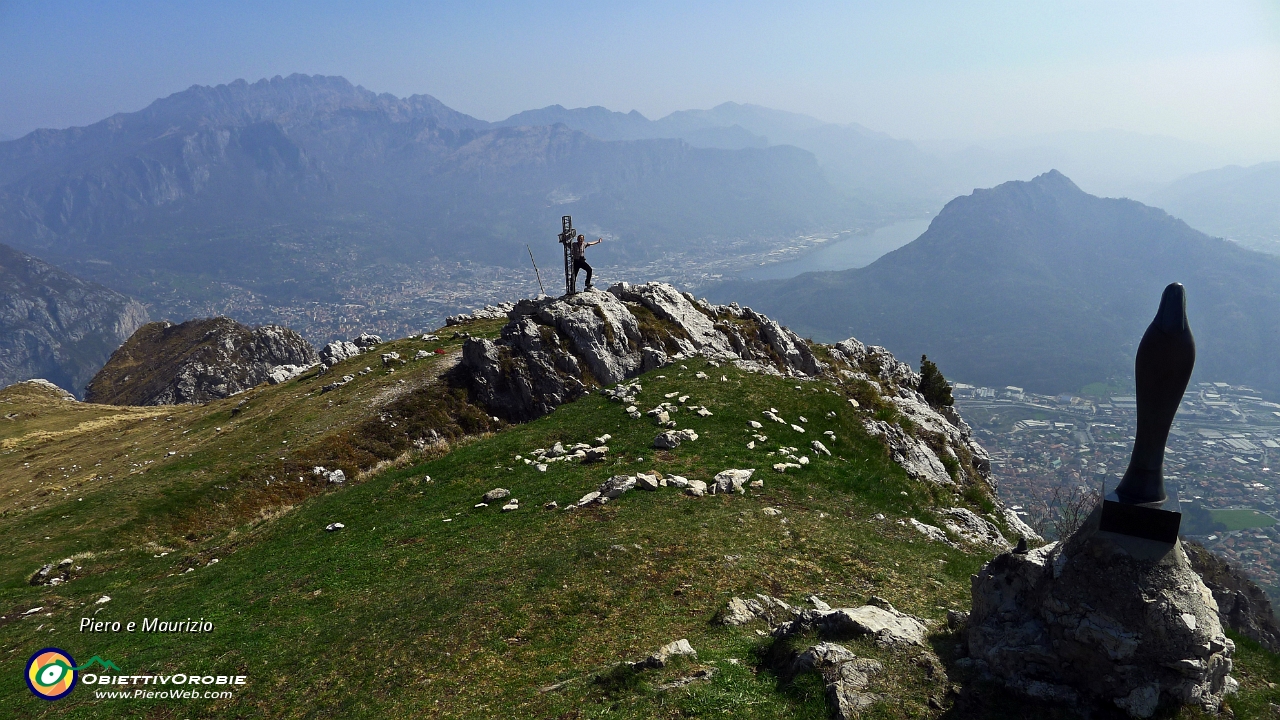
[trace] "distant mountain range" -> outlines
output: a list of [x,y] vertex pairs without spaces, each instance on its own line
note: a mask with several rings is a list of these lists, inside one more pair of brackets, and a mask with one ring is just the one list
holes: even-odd
[[218,294],[227,285],[243,288],[276,305],[337,301],[335,276],[355,268],[438,259],[509,265],[526,261],[525,242],[551,242],[562,214],[574,214],[590,230],[614,237],[593,255],[600,260],[648,261],[719,241],[747,242],[876,223],[884,212],[831,186],[812,154],[794,147],[696,148],[678,139],[642,139],[612,142],[558,124],[533,126],[494,125],[452,110],[427,95],[398,98],[355,87],[342,78],[295,76],[190,89],[87,127],[39,131],[0,145],[0,239],[163,308],[176,298]]
[[917,214],[934,210],[938,199],[950,189],[941,175],[938,161],[909,142],[854,124],[829,124],[808,116],[752,105],[728,102],[707,110],[679,111],[652,121],[635,111],[623,114],[600,107],[566,109],[558,105],[521,113],[497,123],[502,126],[533,126],[559,123],[606,140],[677,138],[697,147],[736,149],[789,145],[814,153],[833,183],[850,193],[898,213]]
[[1056,170],[1027,182],[1010,182],[951,200],[918,239],[863,268],[841,272],[809,273],[786,281],[727,283],[706,293],[714,299],[735,299],[772,315],[798,332],[826,341],[851,336],[886,347],[903,358],[928,354],[951,379],[987,385],[1016,385],[1040,392],[1078,391],[1087,383],[1131,375],[1136,344],[1155,312],[1164,285],[1181,281],[1187,288],[1190,321],[1198,342],[1197,378],[1250,385],[1275,396],[1280,387],[1280,258],[1244,249],[1237,244],[1207,236],[1161,210],[1130,200],[1089,196]]
[[145,308],[135,301],[99,285],[87,282],[5,245],[0,245],[0,387],[32,378],[43,378],[81,397],[85,386],[121,343],[149,319]]
[[1246,167],[1232,166],[1193,174],[1174,182],[1151,195],[1148,200],[1204,232],[1228,238],[1253,249],[1280,255],[1280,162],[1269,162]]

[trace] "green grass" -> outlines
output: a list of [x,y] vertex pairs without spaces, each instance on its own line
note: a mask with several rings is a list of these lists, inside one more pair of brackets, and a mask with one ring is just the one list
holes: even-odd
[[1227,531],[1235,531],[1253,528],[1260,528],[1269,527],[1276,524],[1275,519],[1257,510],[1245,508],[1246,509],[1211,509],[1209,512],[1214,522],[1219,522],[1225,525]]
[[1080,391],[1080,395],[1087,397],[1092,397],[1097,399],[1108,400],[1113,396],[1119,396],[1133,394],[1133,386],[1109,382],[1095,382],[1084,386]]
[[[755,375],[697,360],[649,373],[638,404],[647,409],[677,390],[715,413],[706,419],[682,410],[672,418],[701,437],[672,451],[654,451],[652,420],[627,418],[622,406],[593,394],[534,422],[457,443],[444,455],[394,464],[337,490],[308,494],[250,515],[211,502],[218,492],[243,496],[249,488],[212,491],[210,477],[179,484],[227,452],[223,473],[251,471],[262,447],[302,428],[335,394],[335,408],[365,406],[373,387],[352,387],[287,406],[299,423],[254,415],[265,436],[227,441],[210,430],[229,419],[230,405],[213,405],[185,423],[207,438],[171,469],[130,480],[84,504],[59,492],[40,510],[0,518],[9,543],[0,563],[0,717],[635,718],[673,717],[827,718],[822,684],[811,674],[787,683],[768,669],[769,640],[752,627],[725,628],[711,622],[729,597],[767,593],[801,605],[813,593],[835,606],[861,604],[874,594],[935,623],[931,644],[948,664],[957,640],[943,629],[946,609],[968,609],[970,579],[992,552],[933,544],[898,521],[912,516],[931,523],[936,505],[967,505],[983,513],[981,494],[967,500],[906,478],[832,385]],[[96,700],[89,685],[52,704],[32,697],[20,679],[27,656],[45,645],[63,647],[79,661],[98,654],[130,673],[204,673],[248,676],[249,682],[229,700]],[[692,498],[672,488],[628,493],[607,505],[569,511],[543,509],[544,502],[572,502],[613,474],[651,470],[704,480],[732,468],[754,467],[765,485],[744,495]],[[865,716],[887,718],[941,715],[929,702],[952,706],[946,679],[927,675],[915,651],[889,652],[855,639],[853,651],[881,659],[889,670],[869,688],[885,697]],[[117,622],[205,617],[217,628],[210,634],[78,633],[82,616]],[[552,463],[545,473],[514,458],[553,444],[586,441],[610,433],[610,459],[599,464]],[[615,669],[683,636],[696,648],[698,659],[635,675]],[[87,551],[83,574],[58,587],[28,587],[24,579],[39,563]],[[834,452],[800,471],[776,474],[766,453],[783,445],[805,448],[818,437]],[[1248,702],[1259,702],[1275,656],[1250,650],[1241,658]],[[955,710],[953,717],[1020,717],[1024,707],[994,689],[979,715]],[[196,538],[175,537],[163,518],[188,513],[213,515]],[[521,500],[518,512],[473,507],[484,491],[501,486]],[[284,390],[265,389],[253,412],[283,414]],[[659,685],[701,669],[715,669],[713,678],[663,692]],[[772,407],[790,421],[807,415],[804,435],[764,419],[760,411]],[[121,436],[163,438],[163,416]],[[748,420],[764,421],[768,442],[750,451]],[[317,419],[310,447],[331,437]],[[333,521],[347,526],[336,533],[322,530]]]

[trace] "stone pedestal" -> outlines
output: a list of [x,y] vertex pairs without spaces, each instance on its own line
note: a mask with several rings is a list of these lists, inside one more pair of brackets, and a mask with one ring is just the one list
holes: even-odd
[[1041,699],[1073,703],[1096,703],[1117,706],[1135,717],[1148,718],[1161,706],[1193,703],[1216,712],[1224,695],[1235,690],[1236,682],[1229,676],[1234,645],[1223,633],[1213,595],[1192,568],[1179,543],[1163,543],[1098,530],[1101,511],[1096,509],[1087,522],[1064,543],[1054,543],[1024,554],[1006,552],[993,559],[972,580],[972,610],[969,621],[969,650],[972,661],[1011,689]]

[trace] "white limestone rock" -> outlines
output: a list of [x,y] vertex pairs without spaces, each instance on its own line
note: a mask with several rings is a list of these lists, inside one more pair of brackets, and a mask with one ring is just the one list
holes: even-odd
[[969,655],[988,673],[1014,691],[1031,696],[1119,707],[1133,717],[1148,718],[1160,708],[1192,704],[1214,713],[1236,685],[1230,675],[1235,644],[1224,635],[1213,596],[1192,567],[1180,544],[1171,545],[1099,531],[1097,510],[1066,543],[1052,543],[1023,554],[1005,552],[991,561],[972,580],[972,610],[968,622]]
[[940,510],[945,528],[967,542],[977,545],[989,546],[1001,551],[1010,549],[1014,546],[1006,539],[995,525],[966,508],[954,507]]

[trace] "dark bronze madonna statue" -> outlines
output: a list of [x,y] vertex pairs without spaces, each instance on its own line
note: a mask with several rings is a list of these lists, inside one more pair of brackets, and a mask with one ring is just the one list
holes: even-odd
[[1185,288],[1174,282],[1165,288],[1157,314],[1145,332],[1138,347],[1135,365],[1137,400],[1137,433],[1129,465],[1116,490],[1104,500],[1100,530],[1171,543],[1176,542],[1181,514],[1161,508],[1168,500],[1163,477],[1164,452],[1171,426],[1191,376],[1196,356],[1195,342],[1187,320]]

